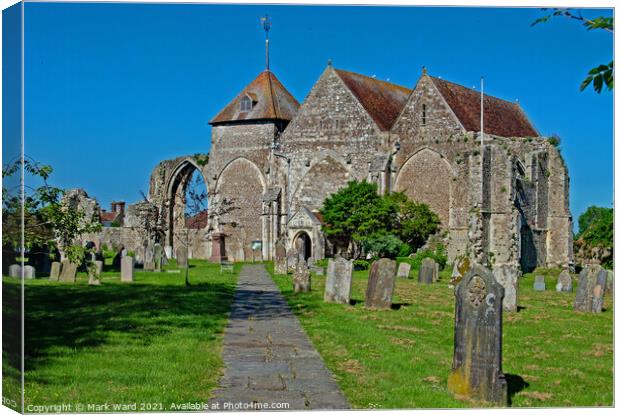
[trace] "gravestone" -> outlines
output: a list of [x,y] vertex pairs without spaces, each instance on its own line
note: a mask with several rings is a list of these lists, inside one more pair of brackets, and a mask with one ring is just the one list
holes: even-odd
[[493,271],[493,275],[498,283],[500,283],[504,289],[503,308],[504,311],[509,312],[517,311],[517,304],[518,282],[521,272],[518,266],[504,265],[499,265]]
[[277,240],[275,247],[275,257],[274,270],[276,274],[286,275],[288,271],[287,266],[287,262],[286,249],[284,244],[281,240]]
[[295,293],[302,292],[309,292],[311,289],[311,278],[309,269],[306,264],[305,260],[301,259],[298,262],[293,275],[294,291]]
[[601,313],[606,289],[607,279],[608,272],[604,270],[598,273],[595,285],[593,289],[592,304],[592,313]]
[[560,274],[558,278],[558,282],[556,286],[556,291],[559,292],[572,292],[573,290],[572,283],[572,279],[568,270],[563,270]]
[[121,261],[121,282],[133,282],[134,264],[134,258],[130,256],[124,256]]
[[30,265],[26,265],[25,267],[24,265],[24,279],[35,279],[36,273],[35,274],[35,269],[34,267]]
[[608,270],[607,273],[607,285],[605,291],[610,294],[613,299],[613,285],[614,281],[613,280],[614,276],[613,271]]
[[545,291],[546,289],[545,279],[544,275],[536,275],[535,278],[534,286],[533,287],[534,291]]
[[599,265],[591,265],[584,268],[579,275],[579,281],[573,307],[575,311],[586,312],[593,312],[599,305],[593,305],[594,296],[597,296],[597,301],[601,301],[604,294],[605,283],[597,293],[594,292],[595,287],[607,279],[607,271]]
[[404,262],[401,263],[400,263],[398,268],[397,275],[399,278],[403,278],[408,279],[411,267],[412,266],[408,263]]
[[188,264],[187,259],[187,249],[184,247],[179,247],[177,250],[176,254],[177,266],[180,268],[186,268]]
[[154,270],[156,272],[161,272],[162,268],[162,264],[163,248],[161,244],[157,243],[156,243],[153,248],[153,252]]
[[51,263],[51,266],[49,280],[52,281],[58,281],[60,276],[61,266],[60,262],[55,261]]
[[438,266],[432,258],[423,258],[418,275],[418,282],[421,283],[430,284],[438,279]]
[[470,261],[468,257],[460,257],[455,260],[449,286],[456,286],[462,279],[465,274],[469,271],[470,265]]
[[502,405],[507,405],[507,382],[502,370],[502,302],[504,295],[504,288],[496,280],[490,271],[479,265],[473,265],[457,287],[455,291],[456,306],[455,311],[455,319],[454,352],[451,372],[448,378],[448,390],[455,395]]
[[62,260],[61,263],[61,270],[59,280],[61,282],[69,282],[73,283],[76,281],[76,277],[77,269],[78,265],[70,262],[69,260]]
[[350,300],[350,295],[352,284],[352,280],[353,262],[340,257],[328,260],[327,274],[325,286],[324,301],[327,302],[349,304]]
[[19,264],[13,264],[9,266],[9,276],[15,278],[21,278],[21,265]]
[[89,276],[88,284],[91,285],[100,285],[100,275],[102,270],[103,264],[103,262],[97,260],[92,262],[92,264],[88,266],[88,278]]
[[288,252],[286,257],[287,259],[287,269],[288,271],[292,271],[294,272],[297,266],[298,261],[298,257],[297,254],[294,249]]
[[318,276],[323,276],[325,273],[325,271],[323,267],[314,265],[310,270],[310,271]]
[[382,309],[387,309],[391,308],[392,302],[392,298],[395,286],[396,274],[396,261],[387,258],[383,258],[373,262],[370,270],[366,294],[365,303],[365,308]]
[[145,253],[144,258],[143,269],[146,271],[152,271],[155,269],[154,256],[154,247],[153,245],[149,243],[145,248]]

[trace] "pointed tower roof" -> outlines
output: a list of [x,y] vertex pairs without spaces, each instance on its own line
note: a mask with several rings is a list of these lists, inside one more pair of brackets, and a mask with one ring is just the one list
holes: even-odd
[[213,118],[209,124],[214,125],[224,123],[235,123],[252,120],[279,120],[290,121],[295,115],[299,107],[299,103],[289,92],[271,71],[265,70],[253,81],[243,89],[241,93]]

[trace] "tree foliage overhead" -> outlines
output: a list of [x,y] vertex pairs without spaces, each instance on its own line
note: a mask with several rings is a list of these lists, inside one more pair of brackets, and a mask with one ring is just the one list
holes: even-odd
[[[546,23],[552,18],[558,16],[562,16],[582,22],[583,26],[588,30],[602,30],[612,34],[614,30],[614,17],[601,16],[591,19],[583,17],[581,13],[567,8],[554,8],[551,13],[535,20],[530,26],[534,26],[540,23]],[[593,68],[588,72],[588,76],[583,80],[580,86],[580,90],[583,91],[592,83],[594,90],[599,94],[602,90],[604,84],[608,90],[612,90],[614,77],[613,72],[614,61],[612,60],[606,64],[601,64]],[[541,9],[545,11],[549,9]]]
[[600,261],[601,265],[609,268],[613,267],[613,209],[595,206],[591,206],[578,218],[579,231],[575,238],[574,246],[577,260],[595,260]]
[[390,257],[406,255],[423,245],[428,237],[437,231],[440,223],[437,215],[430,210],[427,205],[413,202],[402,193],[395,193],[381,197],[377,192],[377,186],[373,183],[352,181],[348,185],[326,199],[320,211],[325,222],[324,231],[327,237],[348,245],[350,255],[354,258],[358,258],[365,253]]

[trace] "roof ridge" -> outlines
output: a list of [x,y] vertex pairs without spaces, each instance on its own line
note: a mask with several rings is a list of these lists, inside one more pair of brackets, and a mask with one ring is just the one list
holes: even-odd
[[405,86],[388,81],[375,78],[371,76],[365,75],[357,72],[349,71],[347,70],[334,68],[334,69],[337,73],[342,72],[359,76],[363,77],[372,81],[387,84],[389,85],[398,87],[407,91],[412,92],[413,90]]
[[[438,81],[452,84],[477,94],[479,95],[482,93],[474,88],[470,88],[458,83],[430,75],[427,75],[431,78]],[[487,97],[505,102],[512,105],[518,105],[517,103],[498,97],[494,95],[488,94],[485,93],[485,97]]]

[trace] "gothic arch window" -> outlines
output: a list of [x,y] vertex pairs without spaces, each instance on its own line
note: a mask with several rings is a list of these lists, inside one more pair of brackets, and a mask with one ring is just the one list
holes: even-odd
[[242,97],[240,104],[240,111],[243,112],[247,112],[252,110],[253,103],[251,99],[246,95]]

